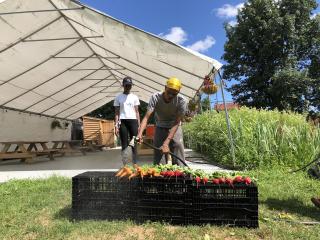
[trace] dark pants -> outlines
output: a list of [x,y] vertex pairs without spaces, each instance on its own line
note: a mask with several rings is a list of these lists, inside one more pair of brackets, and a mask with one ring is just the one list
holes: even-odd
[[[132,136],[137,136],[138,132],[138,121],[135,119],[121,119],[121,123],[120,127],[119,132],[121,143],[122,150],[123,150],[128,147],[130,140],[134,137]],[[133,163],[137,163],[138,157],[137,153],[137,149],[136,144],[135,147],[133,149]]]
[[[175,134],[173,139],[171,140],[169,145],[170,151],[184,161],[184,153],[183,136],[181,126],[180,126]],[[170,128],[166,128],[156,127],[155,131],[154,140],[154,146],[158,148],[160,148],[167,137],[169,133]],[[162,158],[162,152],[158,150],[154,150],[154,164],[159,164]],[[182,166],[184,165],[179,160],[172,157],[173,164],[176,164]]]

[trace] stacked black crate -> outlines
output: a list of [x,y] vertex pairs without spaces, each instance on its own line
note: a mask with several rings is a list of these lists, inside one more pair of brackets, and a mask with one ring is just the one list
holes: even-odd
[[210,183],[198,185],[193,183],[193,224],[201,224],[226,225],[244,227],[250,227],[254,228],[258,227],[258,191],[256,186],[252,184],[246,185],[243,183],[238,183],[234,185],[221,184],[217,185]]
[[86,172],[72,178],[72,214],[74,219],[100,219],[115,220],[136,219],[136,196],[133,195],[136,182],[135,180],[129,181],[127,179],[123,180],[115,177],[116,172]]
[[164,178],[158,177],[148,178],[139,179],[136,190],[137,199],[137,219],[139,222],[154,221],[166,222],[171,224],[186,225],[192,223],[192,214],[190,211],[190,207],[192,204],[192,195],[188,188],[190,185],[190,180],[187,180],[181,177]]

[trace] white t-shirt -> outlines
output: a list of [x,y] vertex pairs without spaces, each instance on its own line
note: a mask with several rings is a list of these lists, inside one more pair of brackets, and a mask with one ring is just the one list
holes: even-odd
[[135,95],[130,93],[130,94],[127,95],[122,93],[115,98],[114,102],[114,106],[116,107],[120,107],[120,119],[137,119],[136,113],[135,110],[135,106],[136,106],[140,105],[139,98]]

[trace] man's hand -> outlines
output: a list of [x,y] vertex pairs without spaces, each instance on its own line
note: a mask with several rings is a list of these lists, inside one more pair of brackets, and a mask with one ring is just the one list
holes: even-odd
[[169,145],[164,143],[161,147],[162,148],[160,148],[163,154],[166,154],[170,152]]
[[143,141],[142,134],[138,134],[136,137],[136,140],[140,145]]
[[119,136],[119,128],[117,127],[115,127],[115,133],[118,138]]

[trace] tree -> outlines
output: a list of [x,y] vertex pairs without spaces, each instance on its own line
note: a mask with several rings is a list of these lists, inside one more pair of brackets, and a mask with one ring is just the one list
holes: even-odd
[[201,105],[202,111],[206,111],[211,109],[210,105],[211,105],[209,96],[205,97],[201,100]]
[[[234,26],[225,25],[226,33],[228,39],[225,44],[225,52],[223,56],[227,63],[224,67],[224,78],[230,81],[234,79],[236,83],[229,88],[234,100],[242,105],[281,110],[291,110],[299,112],[310,109],[312,105],[317,104],[313,100],[316,93],[315,89],[319,88],[319,69],[316,64],[319,64],[319,56],[316,51],[320,38],[318,34],[320,27],[316,18],[311,19],[311,11],[318,7],[315,0],[249,0],[237,16],[238,24]],[[314,69],[311,74],[310,68]]]
[[86,115],[88,116],[100,118],[105,119],[114,120],[115,114],[115,110],[113,105],[114,101],[111,101],[109,102],[97,109],[93,111]]
[[320,26],[320,14],[318,14],[315,18],[311,28],[311,31],[310,35],[316,36],[310,40],[314,42],[310,44],[313,46],[311,52],[310,57],[310,61],[309,74],[312,79],[310,91],[311,91],[311,94],[307,98],[311,103],[314,108],[315,111],[320,111]]

